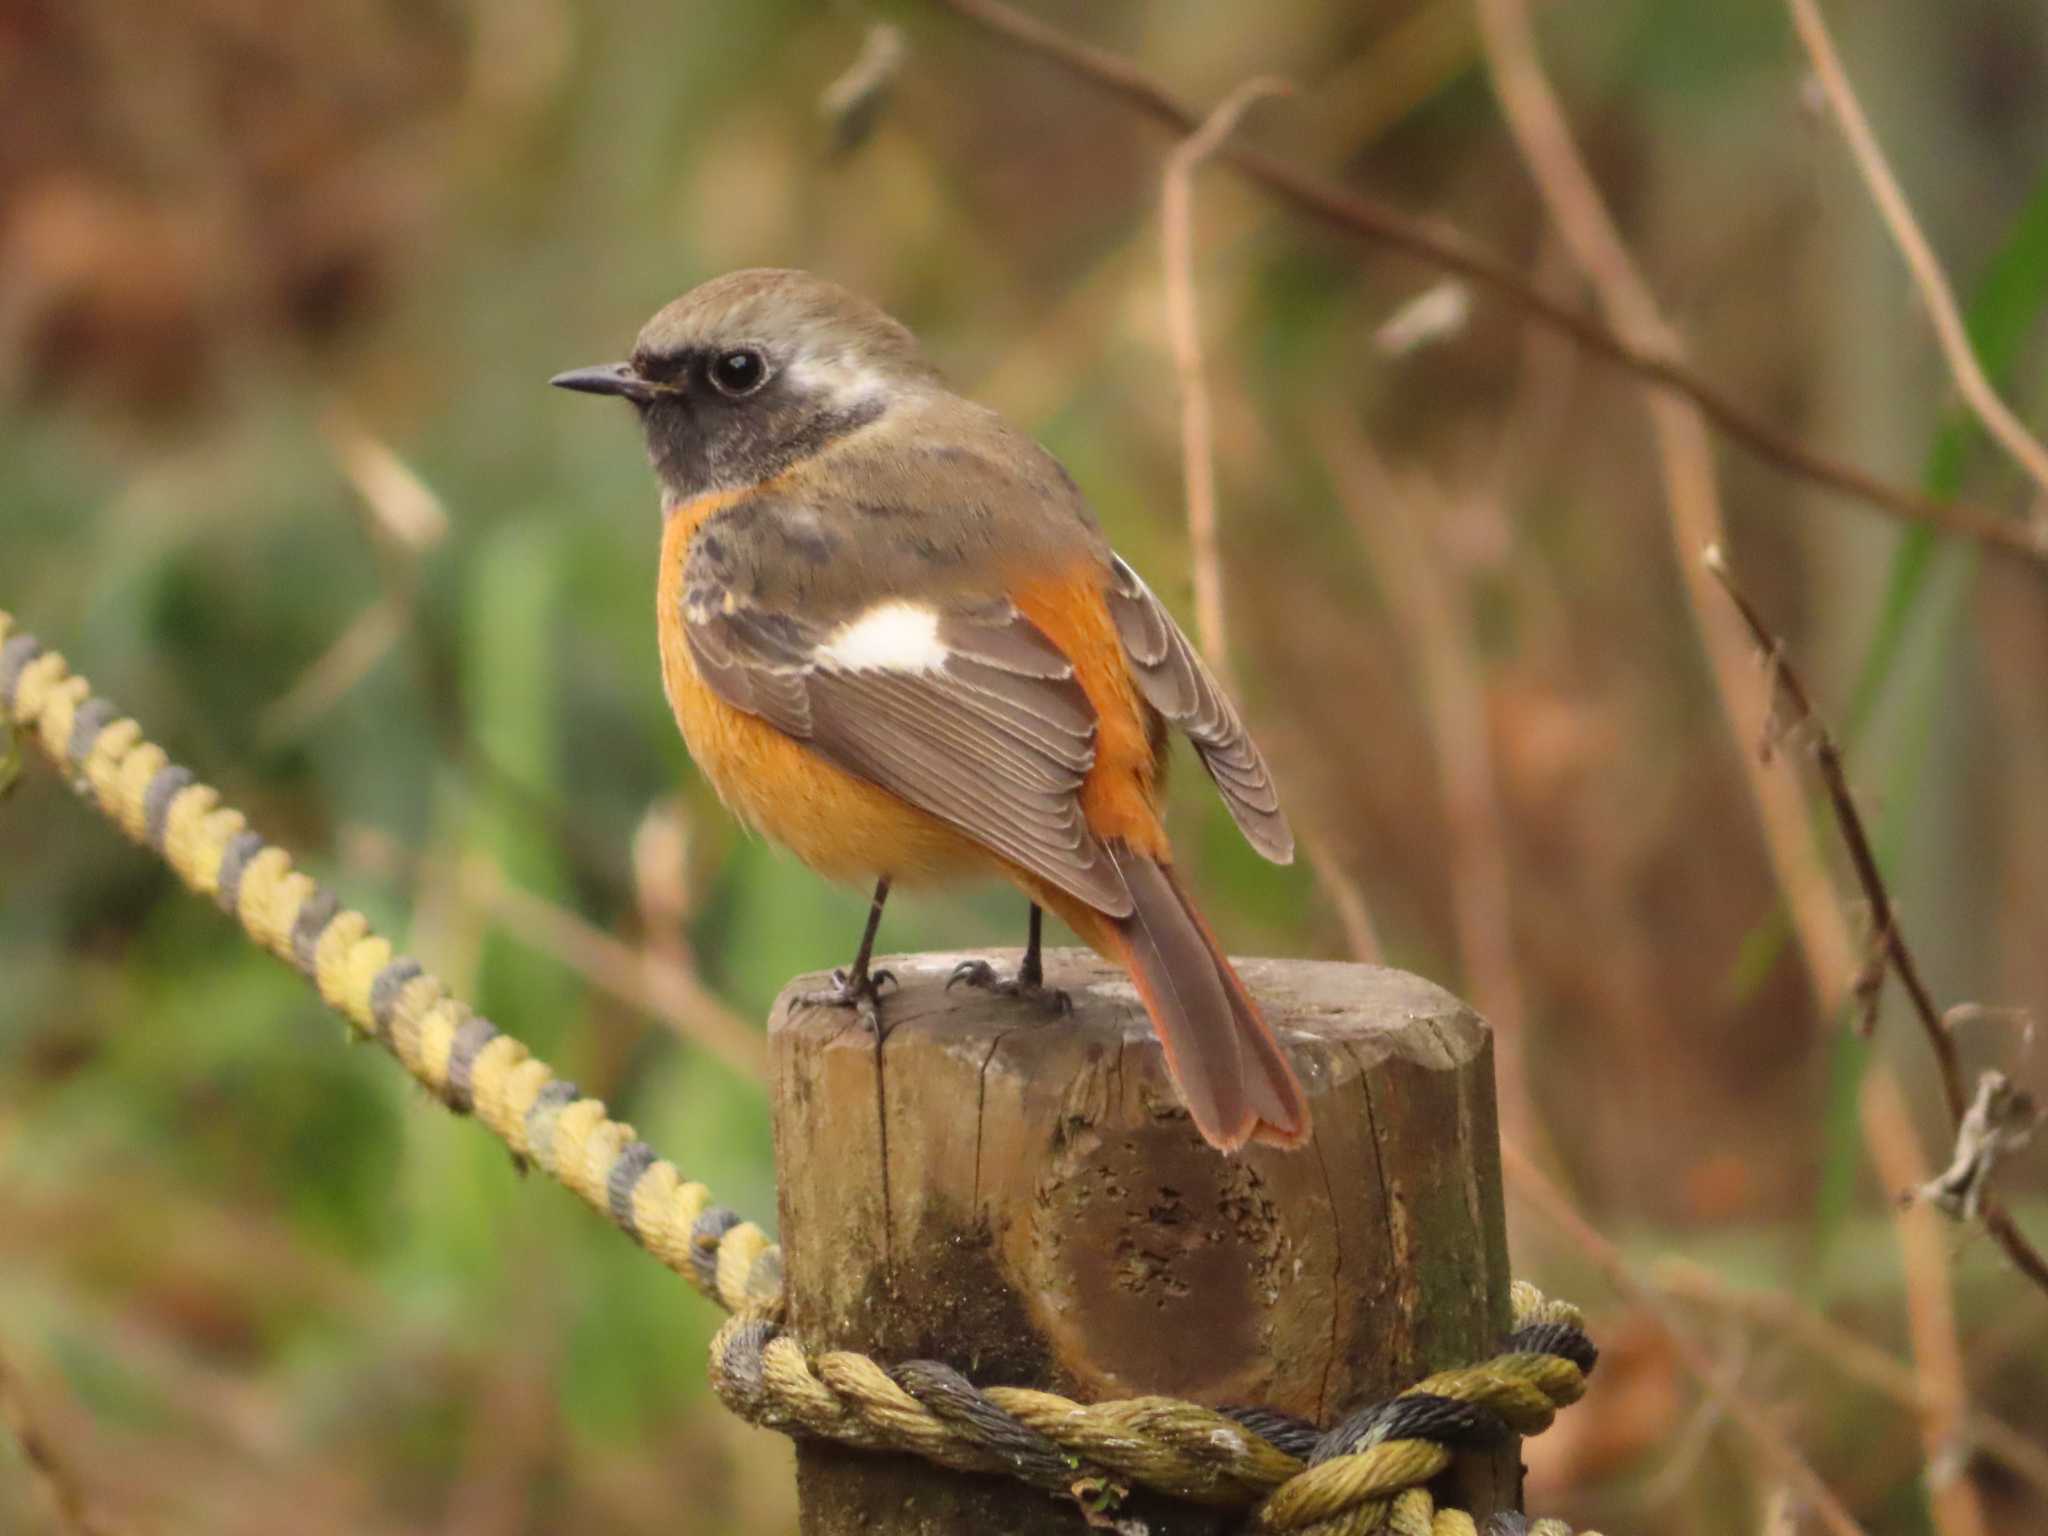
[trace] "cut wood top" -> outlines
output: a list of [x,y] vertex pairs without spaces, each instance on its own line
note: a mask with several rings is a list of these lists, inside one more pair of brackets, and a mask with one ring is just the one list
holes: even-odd
[[[1367,1047],[1366,1064],[1391,1051],[1420,1066],[1446,1069],[1468,1062],[1484,1047],[1488,1027],[1470,1007],[1434,982],[1397,969],[1348,962],[1234,957],[1233,963],[1283,1040],[1338,1040]],[[883,1020],[890,1035],[902,1028],[970,1039],[1038,1024],[1114,1041],[1137,1042],[1151,1037],[1151,1026],[1135,988],[1121,968],[1087,950],[1069,949],[1046,951],[1046,981],[1070,994],[1074,1011],[1060,1019],[1020,1001],[961,986],[946,990],[947,977],[962,959],[987,959],[1004,975],[1013,974],[1022,951],[1011,949],[882,957],[876,964],[893,972],[898,983],[884,994]],[[821,1029],[834,1036],[856,1024],[849,1010],[791,1004],[791,999],[826,986],[830,977],[818,972],[792,981],[775,1008],[770,1030]],[[840,1044],[873,1046],[864,1034],[849,1034]]]

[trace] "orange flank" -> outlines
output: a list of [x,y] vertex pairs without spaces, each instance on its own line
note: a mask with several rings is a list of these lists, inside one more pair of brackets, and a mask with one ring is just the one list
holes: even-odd
[[1151,732],[1152,712],[1142,703],[1100,584],[1080,569],[1068,576],[1025,579],[1010,586],[1011,600],[1074,666],[1076,675],[1097,716],[1096,759],[1079,792],[1086,821],[1099,839],[1120,839],[1137,852],[1165,862],[1171,854],[1157,807],[1163,742]]

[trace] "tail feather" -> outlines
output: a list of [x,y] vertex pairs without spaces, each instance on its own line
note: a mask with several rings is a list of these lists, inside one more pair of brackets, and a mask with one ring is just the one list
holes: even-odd
[[1147,1008],[1165,1051],[1168,1067],[1199,1131],[1221,1150],[1236,1151],[1252,1139],[1286,1147],[1300,1146],[1309,1135],[1309,1116],[1303,1091],[1280,1045],[1208,927],[1168,867],[1117,842],[1108,845],[1133,899],[1133,915],[1115,922],[1116,945]]

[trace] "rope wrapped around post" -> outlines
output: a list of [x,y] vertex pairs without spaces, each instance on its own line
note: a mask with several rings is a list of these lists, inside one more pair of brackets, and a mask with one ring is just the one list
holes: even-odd
[[1264,1410],[1217,1410],[1171,1398],[1149,1397],[1082,1404],[1051,1393],[1012,1387],[975,1388],[942,1363],[915,1360],[887,1370],[863,1356],[835,1351],[813,1357],[769,1320],[742,1314],[729,1321],[712,1343],[712,1385],[728,1408],[754,1424],[869,1449],[911,1453],[961,1471],[1002,1473],[1092,1507],[1133,1486],[1204,1504],[1256,1508],[1248,1532],[1335,1536],[1413,1528],[1414,1494],[1446,1469],[1456,1449],[1542,1432],[1558,1409],[1578,1400],[1597,1356],[1576,1310],[1518,1282],[1514,1290],[1514,1330],[1501,1353],[1478,1364],[1438,1373],[1395,1396],[1359,1410],[1328,1430]]
[[[958,1470],[999,1473],[1076,1502],[1097,1518],[1133,1487],[1248,1513],[1247,1532],[1332,1536],[1478,1536],[1470,1516],[1436,1507],[1426,1488],[1461,1448],[1539,1432],[1580,1395],[1597,1356],[1576,1310],[1516,1284],[1513,1332],[1499,1355],[1437,1374],[1324,1430],[1266,1409],[1219,1410],[1164,1396],[1084,1403],[1017,1386],[979,1388],[939,1361],[888,1365],[849,1351],[813,1355],[783,1329],[781,1250],[758,1225],[721,1206],[609,1113],[393,946],[198,780],[0,609],[0,726],[30,740],[92,806],[235,920],[252,940],[311,979],[325,1004],[387,1050],[447,1108],[477,1118],[522,1164],[539,1167],[734,1316],[713,1340],[709,1370],[721,1402],[751,1423],[860,1448],[909,1453]],[[1495,1517],[1487,1536],[1570,1536],[1558,1522]]]

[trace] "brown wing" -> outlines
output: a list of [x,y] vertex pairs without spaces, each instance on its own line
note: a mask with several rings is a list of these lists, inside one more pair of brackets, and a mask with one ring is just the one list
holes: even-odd
[[[1084,821],[1077,792],[1094,759],[1095,715],[1066,658],[1007,602],[944,610],[884,600],[831,625],[760,606],[717,580],[718,572],[694,560],[686,579],[685,630],[700,676],[726,701],[809,743],[834,763],[927,811],[1004,857],[1111,916],[1128,916],[1133,906],[1120,874]],[[889,631],[860,629],[888,609],[899,628],[892,651]]]
[[1295,844],[1265,762],[1237,712],[1173,618],[1126,562],[1114,556],[1109,602],[1117,630],[1146,700],[1190,738],[1241,831],[1257,852],[1277,864],[1291,863]]

